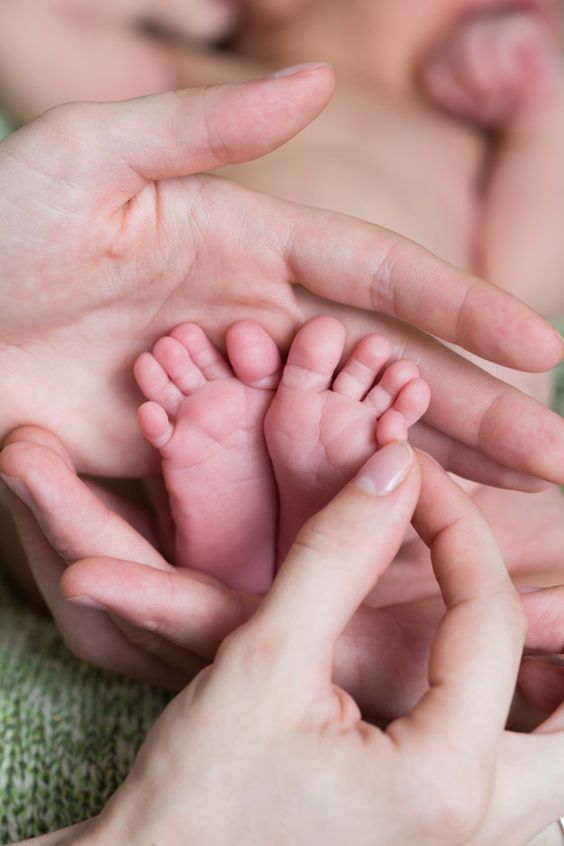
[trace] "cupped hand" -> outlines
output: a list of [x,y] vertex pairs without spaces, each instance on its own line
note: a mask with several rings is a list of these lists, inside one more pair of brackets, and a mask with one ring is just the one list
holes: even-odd
[[[17,431],[0,457],[0,473],[10,492],[11,509],[37,584],[70,650],[87,663],[177,690],[213,659],[224,638],[252,615],[261,602],[261,597],[237,593],[201,573],[171,567],[156,547],[158,533],[154,521],[79,479],[62,444],[51,433],[31,428]],[[418,574],[411,570],[394,599],[379,608],[363,604],[340,637],[335,653],[335,680],[355,698],[366,715],[379,722],[391,720],[411,709],[428,688],[427,674],[430,646],[445,609],[441,597],[433,595],[411,600],[409,592]],[[527,648],[532,652],[558,653],[564,651],[564,627],[562,623],[563,587],[521,596],[528,619]],[[554,702],[554,684],[532,681],[526,686],[528,698],[549,712]],[[379,580],[385,585],[389,571]]]
[[[519,602],[486,521],[463,492],[435,464],[423,458],[421,489],[419,467],[407,445],[395,443],[377,453],[332,503],[303,528],[267,598],[252,617],[223,643],[213,667],[205,672],[168,707],[151,732],[128,779],[81,843],[156,841],[171,846],[196,836],[199,842],[295,843],[416,844],[525,844],[564,812],[560,788],[564,767],[564,734],[560,712],[545,727],[551,735],[517,736],[504,731],[523,646],[525,622]],[[363,720],[356,700],[335,684],[332,669],[337,640],[375,580],[388,567],[415,507],[415,524],[430,546],[446,610],[433,642],[429,666],[430,688],[414,708],[381,731]]]
[[[240,318],[257,318],[283,347],[304,319],[330,310],[327,299],[366,310],[340,309],[351,342],[369,330],[388,333],[397,352],[418,361],[434,392],[431,407],[419,434],[420,442],[451,469],[484,481],[517,487],[530,484],[524,473],[561,482],[562,472],[549,457],[564,448],[564,423],[556,416],[469,364],[407,323],[507,365],[535,370],[551,367],[562,355],[562,341],[548,324],[510,296],[447,265],[413,243],[379,227],[334,214],[275,201],[220,179],[193,174],[216,166],[260,156],[294,135],[323,108],[333,89],[333,73],[327,66],[314,66],[293,74],[241,84],[166,94],[133,102],[57,107],[0,145],[0,174],[4,225],[0,237],[4,276],[0,315],[0,382],[3,397],[0,438],[21,423],[41,425],[61,433],[80,471],[110,476],[144,476],[155,467],[155,458],[139,434],[134,411],[138,398],[130,370],[137,355],[182,320],[196,320],[218,341],[229,324]],[[463,397],[458,387],[464,379],[467,389]]]

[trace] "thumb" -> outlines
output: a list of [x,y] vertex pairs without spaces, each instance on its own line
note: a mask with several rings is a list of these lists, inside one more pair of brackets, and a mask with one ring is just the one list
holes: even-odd
[[302,667],[309,677],[322,654],[324,668],[330,669],[336,641],[378,578],[387,568],[397,553],[416,505],[420,484],[419,465],[408,443],[394,442],[379,450],[330,504],[307,523],[298,536],[271,590],[250,624],[257,636],[257,625],[267,640],[284,643],[284,650],[295,668]]
[[[185,176],[254,159],[269,153],[291,139],[321,112],[331,97],[334,87],[334,72],[330,65],[314,64],[245,83],[209,86],[155,95],[123,102],[69,104],[54,109],[45,115],[58,135],[73,142],[74,160],[81,169],[81,184],[85,182],[84,168],[88,168],[87,181],[99,196],[107,192],[124,202],[140,191],[148,182]],[[84,149],[84,155],[76,155],[76,149]]]

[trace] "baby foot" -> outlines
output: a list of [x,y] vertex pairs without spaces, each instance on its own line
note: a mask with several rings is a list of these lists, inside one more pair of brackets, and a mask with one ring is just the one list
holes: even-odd
[[390,363],[391,345],[383,336],[369,335],[360,341],[334,379],[334,374],[342,356],[345,340],[345,329],[339,321],[327,316],[310,321],[300,330],[293,341],[277,392],[266,415],[265,434],[274,469],[280,497],[279,562],[283,559],[300,529],[310,516],[326,505],[353,476],[377,446],[407,437],[408,428],[424,414],[429,404],[430,394],[427,383],[420,377],[416,365],[406,359]]
[[422,72],[424,86],[436,103],[450,112],[483,125],[497,127],[511,120],[530,105],[543,100],[556,86],[559,77],[558,54],[549,23],[541,14],[529,7],[504,6],[482,10],[468,17],[458,24],[453,33],[441,42],[426,60]]
[[140,408],[139,419],[143,435],[162,455],[162,467],[175,525],[175,563],[211,574],[232,589],[255,593],[265,592],[272,582],[275,562],[276,490],[263,432],[264,417],[279,378],[280,357],[274,341],[256,324],[245,322],[233,326],[226,337],[230,365],[196,324],[183,324],[155,344],[152,354],[143,353],[135,364],[135,375],[140,388],[149,401]]

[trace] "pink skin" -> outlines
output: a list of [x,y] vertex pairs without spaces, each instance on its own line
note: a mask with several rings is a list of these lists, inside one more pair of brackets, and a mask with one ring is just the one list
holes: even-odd
[[265,432],[280,494],[279,561],[283,560],[303,524],[315,513],[327,504],[352,477],[377,446],[407,438],[408,429],[426,412],[430,398],[429,388],[413,362],[405,360],[389,363],[392,347],[384,336],[370,335],[361,340],[335,376],[345,346],[345,329],[339,321],[329,317],[321,317],[311,321],[299,331],[292,345],[279,387],[266,416]]
[[[229,345],[232,368],[196,324],[184,324],[156,343],[152,354],[142,354],[135,365],[136,380],[149,401],[139,409],[140,430],[161,455],[163,471],[176,530],[175,563],[214,575],[229,588],[264,594],[272,582],[274,571],[274,540],[276,529],[276,490],[263,433],[264,416],[272,398],[281,364],[275,342],[257,325],[249,322],[240,324],[231,331]],[[256,348],[261,372],[253,372],[252,356]]]
[[442,39],[423,66],[423,82],[428,92],[437,104],[454,114],[486,126],[498,127],[515,118],[529,105],[535,105],[554,91],[558,77],[558,52],[549,20],[533,7],[494,7],[485,8],[461,20],[448,37]]
[[281,359],[274,341],[260,326],[247,320],[232,327],[227,336],[229,364],[198,326],[186,323],[156,343],[152,354],[144,353],[136,362],[135,373],[140,388],[150,401],[141,407],[139,417],[144,436],[160,453],[176,529],[175,564],[209,573],[231,588],[252,593],[264,593],[272,583],[276,557],[277,496],[282,510],[277,558],[281,559],[301,526],[350,479],[378,445],[407,437],[408,428],[426,412],[431,394],[415,365],[406,360],[390,363],[391,345],[383,336],[369,335],[358,343],[331,385],[332,377],[345,348],[345,328],[334,318],[318,318],[310,322],[297,333],[280,380]]

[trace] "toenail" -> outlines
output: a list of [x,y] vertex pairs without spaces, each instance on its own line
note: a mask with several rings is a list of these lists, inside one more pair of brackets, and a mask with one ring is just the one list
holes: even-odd
[[378,451],[362,468],[353,483],[357,489],[374,496],[386,496],[395,490],[406,478],[413,463],[413,451],[407,442],[397,441],[387,445]]
[[4,474],[0,474],[0,478],[11,491],[32,510],[35,508],[35,503],[29,491],[21,479],[10,476]]

